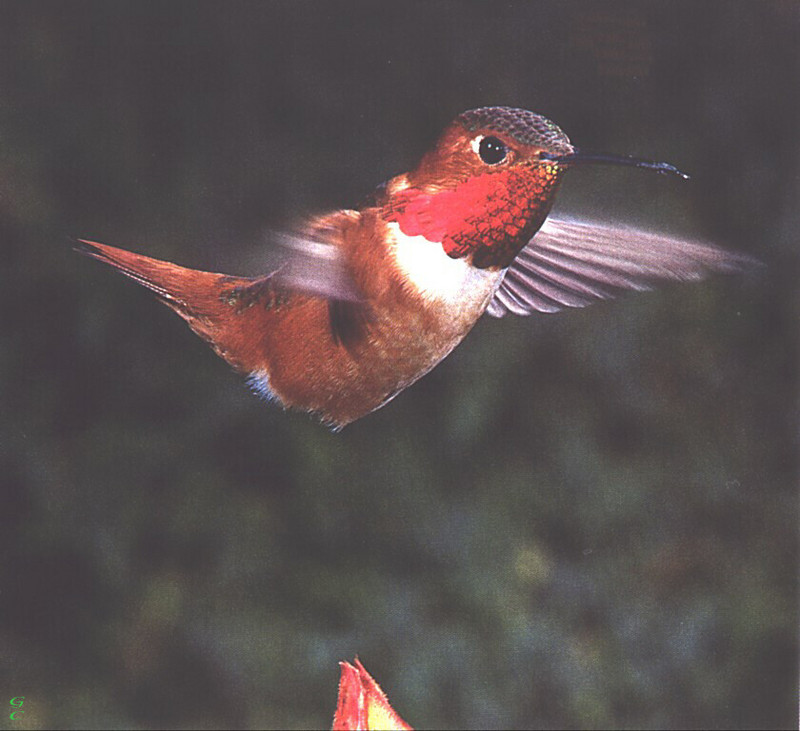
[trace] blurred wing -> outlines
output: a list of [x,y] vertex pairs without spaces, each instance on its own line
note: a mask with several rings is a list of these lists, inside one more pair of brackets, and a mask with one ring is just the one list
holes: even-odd
[[362,298],[350,274],[344,257],[340,248],[332,244],[294,234],[271,232],[268,237],[270,243],[278,244],[271,249],[269,260],[271,272],[268,276],[274,286],[334,300],[359,302]]
[[270,274],[255,280],[245,288],[247,292],[260,299],[274,290],[281,291],[289,290],[327,299],[331,334],[335,343],[340,344],[349,350],[357,345],[366,335],[370,318],[368,309],[348,270],[346,260],[339,247],[316,239],[300,235],[272,232],[269,237],[271,242],[278,245],[272,248],[271,260],[274,270]]
[[728,252],[712,245],[638,229],[550,217],[512,263],[486,312],[495,317],[502,317],[507,313],[527,315],[537,312],[555,312],[567,307],[583,307],[597,300],[612,298],[627,290],[649,290],[660,281],[688,281],[701,279],[713,272],[736,272],[757,264],[756,260],[742,254]]

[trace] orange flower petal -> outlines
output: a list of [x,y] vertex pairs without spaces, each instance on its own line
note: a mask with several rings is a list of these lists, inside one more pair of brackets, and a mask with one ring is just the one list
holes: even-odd
[[393,731],[411,731],[411,727],[398,715],[390,705],[386,696],[377,683],[364,668],[357,657],[352,665],[346,662],[340,662],[341,673],[337,706],[333,724],[333,731]]

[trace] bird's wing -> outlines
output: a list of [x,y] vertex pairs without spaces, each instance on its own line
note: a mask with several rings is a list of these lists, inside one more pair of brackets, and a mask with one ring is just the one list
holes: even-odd
[[729,252],[709,244],[640,229],[576,220],[550,217],[512,263],[486,312],[495,317],[502,317],[507,313],[527,315],[537,312],[555,312],[567,307],[583,307],[597,300],[612,298],[627,290],[650,290],[657,282],[670,280],[683,281],[700,280],[712,272],[733,272],[745,269],[759,263],[747,255]]
[[253,284],[257,287],[263,281],[284,289],[322,297],[333,300],[357,302],[363,299],[353,280],[346,260],[341,248],[320,238],[305,235],[280,232],[270,232],[267,237],[270,244],[268,259],[270,274],[255,279]]

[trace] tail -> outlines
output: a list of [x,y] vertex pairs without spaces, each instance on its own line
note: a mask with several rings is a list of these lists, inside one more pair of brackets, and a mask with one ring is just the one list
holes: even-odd
[[244,306],[240,301],[250,292],[252,297],[260,297],[265,289],[260,280],[191,269],[100,243],[80,240],[75,247],[77,251],[104,263],[147,288],[185,320],[193,331],[209,343],[215,351],[237,369],[247,371],[252,369],[252,355],[243,334],[250,318],[239,316]]
[[172,263],[156,259],[100,243],[80,239],[75,246],[76,251],[109,265],[121,273],[152,291],[159,299],[186,319],[211,316],[218,308],[219,288],[223,280],[228,286],[233,287],[249,284],[252,280],[185,268]]

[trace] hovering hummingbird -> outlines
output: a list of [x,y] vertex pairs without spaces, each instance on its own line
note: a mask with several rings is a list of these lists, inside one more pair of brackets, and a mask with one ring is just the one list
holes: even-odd
[[558,126],[534,112],[507,107],[484,107],[460,113],[413,170],[386,181],[359,209],[336,211],[310,220],[293,234],[280,235],[284,257],[261,277],[240,277],[194,270],[99,243],[82,241],[78,248],[150,289],[235,369],[246,374],[255,391],[285,407],[311,412],[335,430],[377,409],[436,366],[463,339],[484,312],[495,317],[557,311],[567,307],[581,307],[628,290],[647,290],[657,280],[696,280],[713,271],[738,271],[753,260],[706,244],[631,228],[548,216],[563,173],[572,166],[587,163],[630,165],[687,178],[671,165],[622,156],[596,155],[576,149]]

